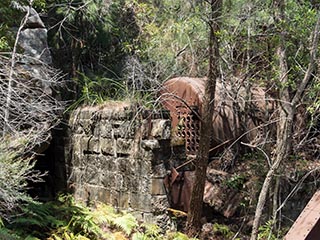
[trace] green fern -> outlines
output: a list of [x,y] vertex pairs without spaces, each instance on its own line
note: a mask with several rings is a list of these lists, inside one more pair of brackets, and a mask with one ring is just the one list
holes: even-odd
[[101,224],[114,224],[114,220],[118,217],[120,216],[120,215],[116,213],[114,208],[108,205],[100,203],[96,207],[91,213],[92,216],[96,222],[96,223]]
[[169,240],[197,240],[197,238],[190,238],[186,235],[180,232],[175,232],[173,233],[169,233],[166,239]]
[[258,239],[265,239],[274,240],[279,239],[274,235],[273,231],[273,227],[275,222],[272,220],[270,220],[266,222],[266,223],[259,227],[259,230]]
[[13,231],[3,227],[1,227],[0,230],[0,239],[13,240],[21,240],[23,239],[19,236]]
[[114,219],[114,224],[120,228],[122,230],[129,236],[132,233],[133,229],[137,227],[138,225],[138,223],[136,219],[133,215],[129,214],[125,214],[125,215],[118,217]]
[[137,232],[132,235],[132,240],[149,240],[154,238],[151,238],[146,234],[139,232]]
[[148,223],[144,223],[140,226],[143,227],[145,229],[145,233],[148,237],[152,237],[156,238],[160,237],[161,230],[159,226],[155,224]]
[[213,225],[213,232],[216,233],[220,234],[221,235],[226,239],[233,239],[231,238],[235,235],[234,234],[230,229],[229,227],[223,224],[220,224],[216,223],[214,224]]

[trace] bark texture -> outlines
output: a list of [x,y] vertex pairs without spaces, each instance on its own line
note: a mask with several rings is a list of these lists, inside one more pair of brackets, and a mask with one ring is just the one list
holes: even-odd
[[200,138],[199,149],[197,154],[195,176],[195,180],[191,197],[187,223],[187,234],[190,236],[196,236],[200,229],[201,225],[201,220],[203,200],[205,182],[206,178],[206,172],[210,147],[210,138],[212,130],[212,120],[214,109],[214,103],[216,82],[220,75],[218,63],[219,61],[219,52],[217,32],[219,31],[219,25],[218,20],[221,14],[222,0],[211,0],[211,15],[209,21],[210,32],[209,41],[209,64],[208,79],[206,83],[204,101],[203,100],[202,119],[200,133]]

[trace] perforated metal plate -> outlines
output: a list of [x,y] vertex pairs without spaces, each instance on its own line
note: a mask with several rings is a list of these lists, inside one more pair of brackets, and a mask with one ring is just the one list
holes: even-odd
[[191,107],[191,109],[187,107],[183,106],[176,106],[178,122],[177,127],[177,135],[179,138],[183,138],[185,139],[186,151],[187,154],[194,154],[197,152],[199,145],[199,139],[200,121],[198,118],[195,113],[199,114],[198,113],[198,108],[195,106]]

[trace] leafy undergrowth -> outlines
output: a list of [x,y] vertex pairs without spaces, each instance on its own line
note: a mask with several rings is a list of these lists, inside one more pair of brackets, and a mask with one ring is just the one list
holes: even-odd
[[189,240],[187,236],[179,232],[172,232],[163,234],[157,225],[145,223],[140,223],[132,214],[123,212],[118,212],[113,208],[107,205],[100,203],[94,208],[88,208],[74,201],[72,196],[63,195],[59,197],[57,201],[45,203],[30,203],[22,207],[23,211],[20,216],[15,218],[9,223],[4,223],[0,220],[0,239],[13,240],[40,240],[44,239],[51,240],[125,240],[129,239],[136,240],[156,240],[160,239],[171,240]]

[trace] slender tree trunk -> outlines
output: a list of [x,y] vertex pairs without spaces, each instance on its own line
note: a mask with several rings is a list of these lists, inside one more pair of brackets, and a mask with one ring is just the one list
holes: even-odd
[[[318,19],[314,30],[312,34],[312,40],[310,50],[310,61],[306,72],[292,100],[290,100],[289,91],[287,86],[288,80],[287,73],[288,75],[288,68],[286,60],[285,40],[285,36],[283,32],[280,32],[280,40],[276,55],[279,60],[279,70],[280,74],[279,78],[280,86],[279,97],[280,95],[279,108],[279,121],[277,127],[277,140],[274,160],[272,165],[267,174],[262,187],[259,197],[256,209],[252,232],[250,240],[256,240],[258,235],[258,229],[259,227],[263,209],[265,204],[268,190],[273,177],[283,160],[287,160],[291,147],[293,120],[297,104],[300,100],[303,92],[310,81],[316,60],[317,48],[319,40],[320,19],[320,15],[318,15]],[[278,22],[284,22],[285,20],[284,13],[285,5],[283,0],[275,1],[277,7],[275,15],[275,20]]]
[[[268,172],[265,179],[259,196],[254,219],[251,240],[256,240],[258,235],[258,230],[260,223],[261,218],[265,204],[269,187],[272,181],[272,179],[280,164],[282,160],[287,158],[290,147],[290,141],[292,130],[292,122],[294,114],[293,108],[290,101],[288,88],[284,86],[288,81],[288,67],[286,59],[285,36],[282,30],[279,35],[280,39],[276,54],[278,58],[279,64],[279,84],[281,85],[279,93],[280,98],[279,105],[279,109],[280,113],[279,120],[277,127],[277,140],[276,145],[275,158],[273,162],[271,167]],[[284,1],[280,0],[275,3],[277,7],[275,15],[276,22],[284,21]]]
[[209,42],[209,62],[208,79],[206,83],[205,92],[202,109],[202,117],[199,148],[196,159],[195,180],[190,202],[190,208],[188,212],[187,229],[188,236],[194,236],[199,232],[201,225],[201,220],[203,200],[204,189],[206,177],[206,172],[210,147],[210,138],[212,130],[212,120],[214,109],[214,103],[216,80],[220,77],[218,64],[219,58],[219,53],[217,32],[219,29],[218,19],[221,15],[222,0],[211,0],[211,14],[209,22],[210,31]]

